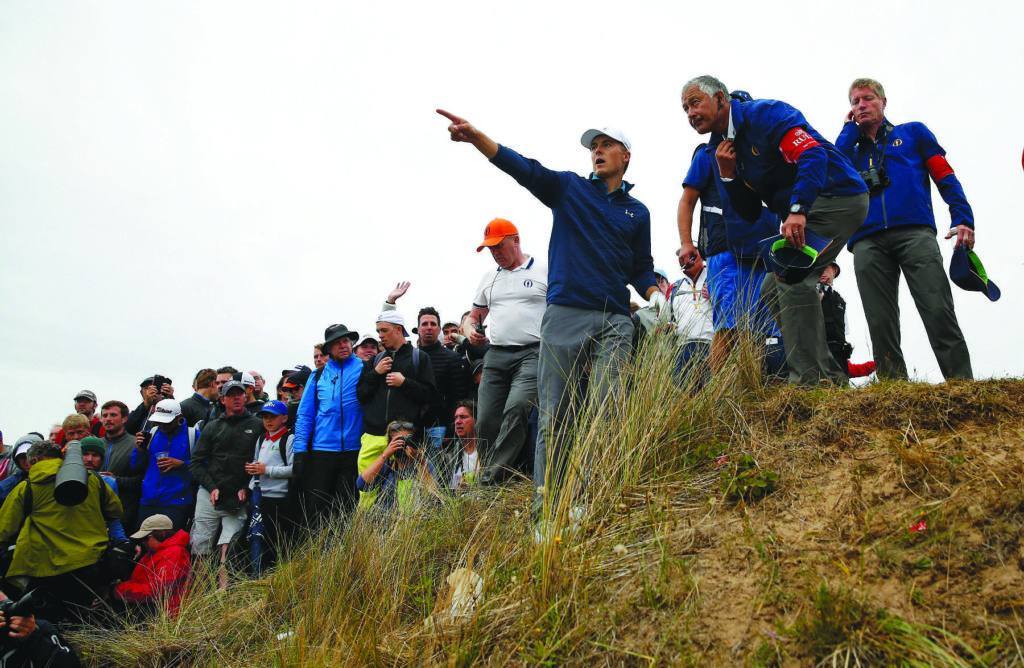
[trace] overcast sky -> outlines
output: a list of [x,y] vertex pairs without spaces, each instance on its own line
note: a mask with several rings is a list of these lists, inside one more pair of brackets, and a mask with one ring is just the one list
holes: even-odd
[[[836,137],[847,109],[846,92],[851,79],[870,75],[886,85],[890,121],[925,121],[943,145],[975,211],[979,254],[1004,295],[999,302],[953,288],[977,378],[1020,376],[1024,367],[1020,323],[1022,147],[1021,4],[980,2],[799,3],[793,2],[670,3],[564,2],[473,3],[55,2],[5,0],[0,6],[0,220],[3,230],[0,425],[8,444],[29,430],[45,431],[73,410],[73,395],[84,388],[137,405],[139,380],[155,372],[171,376],[182,400],[197,369],[230,364],[275,379],[282,369],[311,361],[312,346],[335,321],[369,333],[387,291],[400,279],[413,281],[399,310],[411,319],[421,305],[435,304],[446,321],[468,309],[479,278],[494,265],[488,254],[475,254],[485,223],[498,215],[517,223],[527,252],[546,254],[550,211],[466,145],[451,144],[437,106],[464,116],[495,139],[554,168],[589,172],[589,157],[578,138],[588,126],[618,125],[631,137],[633,194],[651,209],[655,264],[677,277],[675,212],[690,154],[700,139],[686,123],[679,103],[680,85],[694,74],[715,73],[729,86],[791,103],[826,137]],[[910,297],[903,293],[904,350],[912,376],[934,382],[942,380]],[[871,357],[850,254],[843,252],[838,288],[848,301],[855,362]],[[948,208],[935,195],[938,226],[949,226]]]

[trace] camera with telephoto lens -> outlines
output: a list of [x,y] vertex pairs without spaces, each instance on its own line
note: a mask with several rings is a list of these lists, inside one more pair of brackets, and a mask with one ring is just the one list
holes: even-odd
[[18,600],[6,599],[0,602],[0,611],[6,623],[10,623],[10,620],[14,617],[21,617],[26,618],[34,615],[36,611],[41,605],[42,602],[33,590],[25,594]]
[[878,168],[872,166],[867,170],[858,172],[867,186],[870,198],[874,198],[881,194],[885,189],[891,185],[891,179],[889,178],[884,165]]

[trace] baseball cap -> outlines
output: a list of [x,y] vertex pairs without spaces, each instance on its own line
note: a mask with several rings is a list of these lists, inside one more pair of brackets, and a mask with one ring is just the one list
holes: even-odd
[[95,393],[90,390],[81,390],[75,395],[74,400],[76,401],[80,398],[85,398],[95,403],[98,401]]
[[992,301],[996,301],[1001,297],[1001,292],[994,282],[989,279],[986,271],[980,259],[972,249],[968,249],[961,244],[954,249],[949,268],[949,275],[952,281],[960,288],[967,291],[978,291],[983,293]]
[[181,410],[179,402],[173,399],[164,399],[157,403],[152,413],[149,418],[150,422],[165,424],[169,423],[181,415]]
[[259,410],[258,415],[262,417],[263,414],[280,415],[288,415],[288,408],[283,402],[276,400],[272,400],[264,403],[263,407]]
[[791,245],[781,234],[769,238],[763,242],[769,259],[768,266],[780,281],[789,284],[794,284],[801,281],[809,275],[819,255],[832,241],[805,227],[804,234],[805,245],[800,250]]
[[657,276],[660,276],[666,280],[670,280],[667,273],[662,269],[655,268],[653,273]]
[[622,130],[612,127],[605,127],[601,128],[591,128],[584,132],[581,138],[581,145],[589,150],[592,142],[597,136],[605,135],[623,144],[627,151],[631,151],[631,143]]
[[232,380],[241,382],[243,386],[255,388],[255,379],[252,375],[247,372],[237,372],[232,375]]
[[517,229],[514,224],[505,219],[496,218],[489,222],[484,231],[484,239],[480,246],[476,249],[478,253],[486,247],[493,246],[499,244],[506,236],[519,234]]
[[308,381],[310,374],[310,370],[307,369],[294,372],[288,376],[283,385],[283,388],[292,389],[299,386],[304,386]]
[[246,385],[240,380],[233,379],[228,381],[222,386],[221,391],[221,397],[226,396],[230,389],[238,388],[245,392]]
[[377,323],[384,322],[397,325],[401,327],[404,335],[408,336],[409,334],[405,327],[405,321],[403,316],[396,311],[385,311],[378,316],[376,320]]
[[173,524],[168,516],[161,514],[156,514],[145,519],[140,526],[138,531],[129,537],[133,539],[140,539],[149,537],[154,531],[161,530],[169,530],[173,529]]
[[28,450],[33,444],[45,440],[39,435],[32,432],[21,437],[16,441],[14,451],[14,458],[26,454]]

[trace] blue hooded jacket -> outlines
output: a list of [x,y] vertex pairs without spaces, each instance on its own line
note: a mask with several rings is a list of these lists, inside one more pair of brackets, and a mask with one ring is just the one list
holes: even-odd
[[297,412],[293,454],[308,452],[310,434],[313,433],[312,450],[335,452],[360,450],[363,422],[363,410],[357,398],[356,387],[363,368],[363,361],[352,354],[340,364],[332,359],[327,362],[318,381],[315,373],[308,378]]

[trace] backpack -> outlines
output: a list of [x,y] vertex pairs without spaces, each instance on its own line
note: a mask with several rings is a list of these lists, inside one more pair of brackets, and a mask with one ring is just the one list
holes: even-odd
[[[194,449],[195,443],[197,439],[196,433],[199,429],[198,425],[193,427],[186,427],[188,438],[188,454],[190,458]],[[151,434],[155,436],[160,427],[153,427],[150,431]],[[109,459],[109,453],[108,455],[108,461]]]
[[[267,435],[265,431],[257,440],[255,448],[254,461],[258,461],[261,448],[266,439]],[[284,466],[289,466],[287,450],[285,446],[278,449]],[[278,441],[286,445],[289,437],[293,435],[293,431],[287,428]]]

